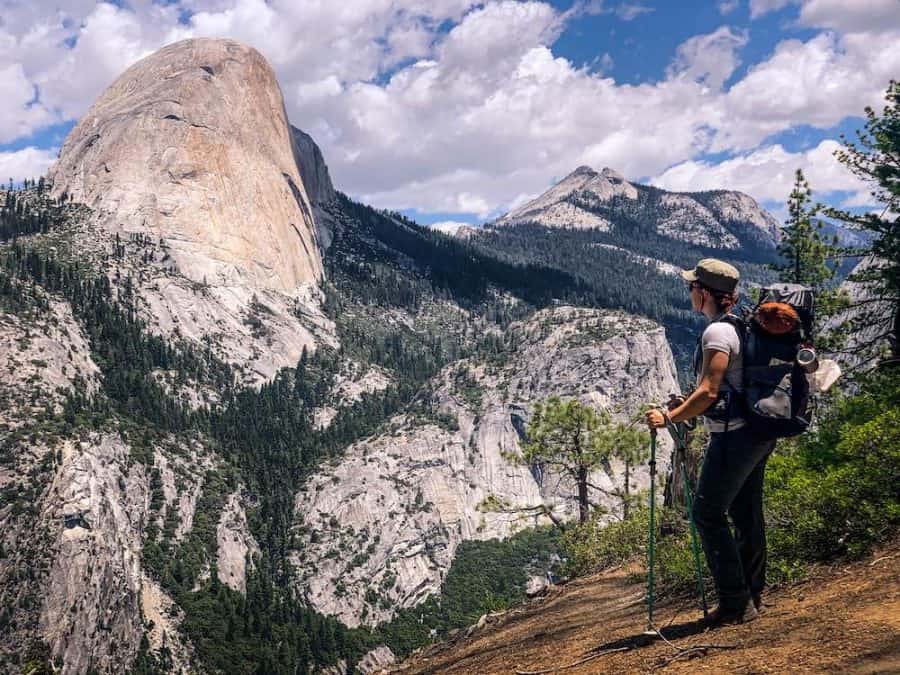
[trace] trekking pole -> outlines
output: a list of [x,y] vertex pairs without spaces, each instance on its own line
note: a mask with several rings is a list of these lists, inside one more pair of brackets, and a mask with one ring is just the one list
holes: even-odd
[[653,622],[654,586],[655,529],[655,493],[656,471],[656,449],[657,431],[654,427],[650,432],[651,436],[651,452],[649,464],[650,472],[650,501],[648,555],[648,588],[647,592],[648,614],[648,625],[644,634],[657,635]]

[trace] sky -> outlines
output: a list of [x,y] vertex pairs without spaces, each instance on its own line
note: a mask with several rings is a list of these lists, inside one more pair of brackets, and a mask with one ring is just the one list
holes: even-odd
[[322,149],[337,188],[368,204],[400,211],[424,223],[482,223],[526,202],[580,165],[615,168],[631,180],[674,190],[736,189],[748,193],[781,218],[796,168],[803,168],[818,201],[862,209],[873,208],[868,188],[833,158],[842,134],[852,135],[862,124],[865,105],[882,108],[889,79],[900,77],[900,0],[550,0],[546,1],[400,0],[69,0],[0,0],[0,177],[17,179],[42,175],[53,162],[68,131],[125,68],[168,43],[196,36],[230,37],[255,47],[269,60],[278,77],[291,123],[311,133]]

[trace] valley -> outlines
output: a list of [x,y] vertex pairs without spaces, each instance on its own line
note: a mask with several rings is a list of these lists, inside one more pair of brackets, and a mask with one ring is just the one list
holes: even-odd
[[[522,458],[535,407],[553,395],[573,399],[633,427],[643,406],[661,403],[689,383],[688,366],[700,320],[687,305],[680,270],[713,254],[741,267],[748,288],[771,280],[780,226],[749,196],[735,191],[673,192],[628,181],[615,170],[580,167],[533,200],[483,226],[445,233],[355,200],[333,185],[325,157],[300,120],[289,120],[275,72],[259,51],[231,39],[194,38],[174,43],[136,62],[114,82],[71,131],[47,177],[0,194],[0,671],[79,673],[242,672],[374,673],[559,580],[564,559],[558,526],[579,517],[572,477]],[[592,507],[600,525],[624,521],[626,498],[649,487],[649,467],[611,456],[590,474]],[[428,650],[416,652],[411,672],[428,672],[455,652],[430,659]],[[666,475],[672,443],[660,442],[659,472]]]

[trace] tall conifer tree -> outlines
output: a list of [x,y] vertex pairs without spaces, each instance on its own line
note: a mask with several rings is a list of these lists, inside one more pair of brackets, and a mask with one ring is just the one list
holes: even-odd
[[829,265],[840,253],[835,236],[829,239],[822,233],[823,223],[817,216],[822,207],[812,204],[812,191],[801,169],[796,170],[794,186],[789,196],[787,204],[789,216],[782,231],[782,238],[777,249],[785,262],[775,267],[782,281],[811,287],[816,294],[817,342],[820,348],[834,349],[844,341],[844,332],[834,327],[825,334],[824,329],[828,318],[847,305],[846,294],[829,285],[836,273],[836,265]]
[[858,310],[852,329],[866,329],[866,337],[860,347],[874,346],[886,339],[891,352],[885,363],[900,364],[900,82],[891,81],[886,92],[886,104],[880,116],[869,106],[865,110],[867,120],[862,130],[858,131],[856,142],[841,138],[845,146],[834,155],[858,177],[873,187],[871,193],[880,208],[860,215],[833,208],[825,211],[826,215],[840,220],[850,227],[870,233],[873,237],[872,245],[862,252],[870,256],[871,264],[851,275],[850,279],[863,285],[868,291],[865,297],[853,302]]

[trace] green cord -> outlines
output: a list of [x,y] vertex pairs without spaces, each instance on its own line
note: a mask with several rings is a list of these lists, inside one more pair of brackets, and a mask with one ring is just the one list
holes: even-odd
[[701,599],[704,618],[708,617],[708,607],[705,592],[705,586],[703,576],[699,547],[698,536],[693,516],[693,500],[685,465],[683,448],[681,454],[681,470],[683,477],[684,484],[686,505],[690,527],[693,553],[695,564],[695,569],[698,593]]
[[651,455],[649,464],[650,470],[650,503],[648,561],[648,590],[647,594],[648,602],[648,629],[653,631],[654,577],[655,533],[655,492],[656,470],[656,429],[651,429]]

